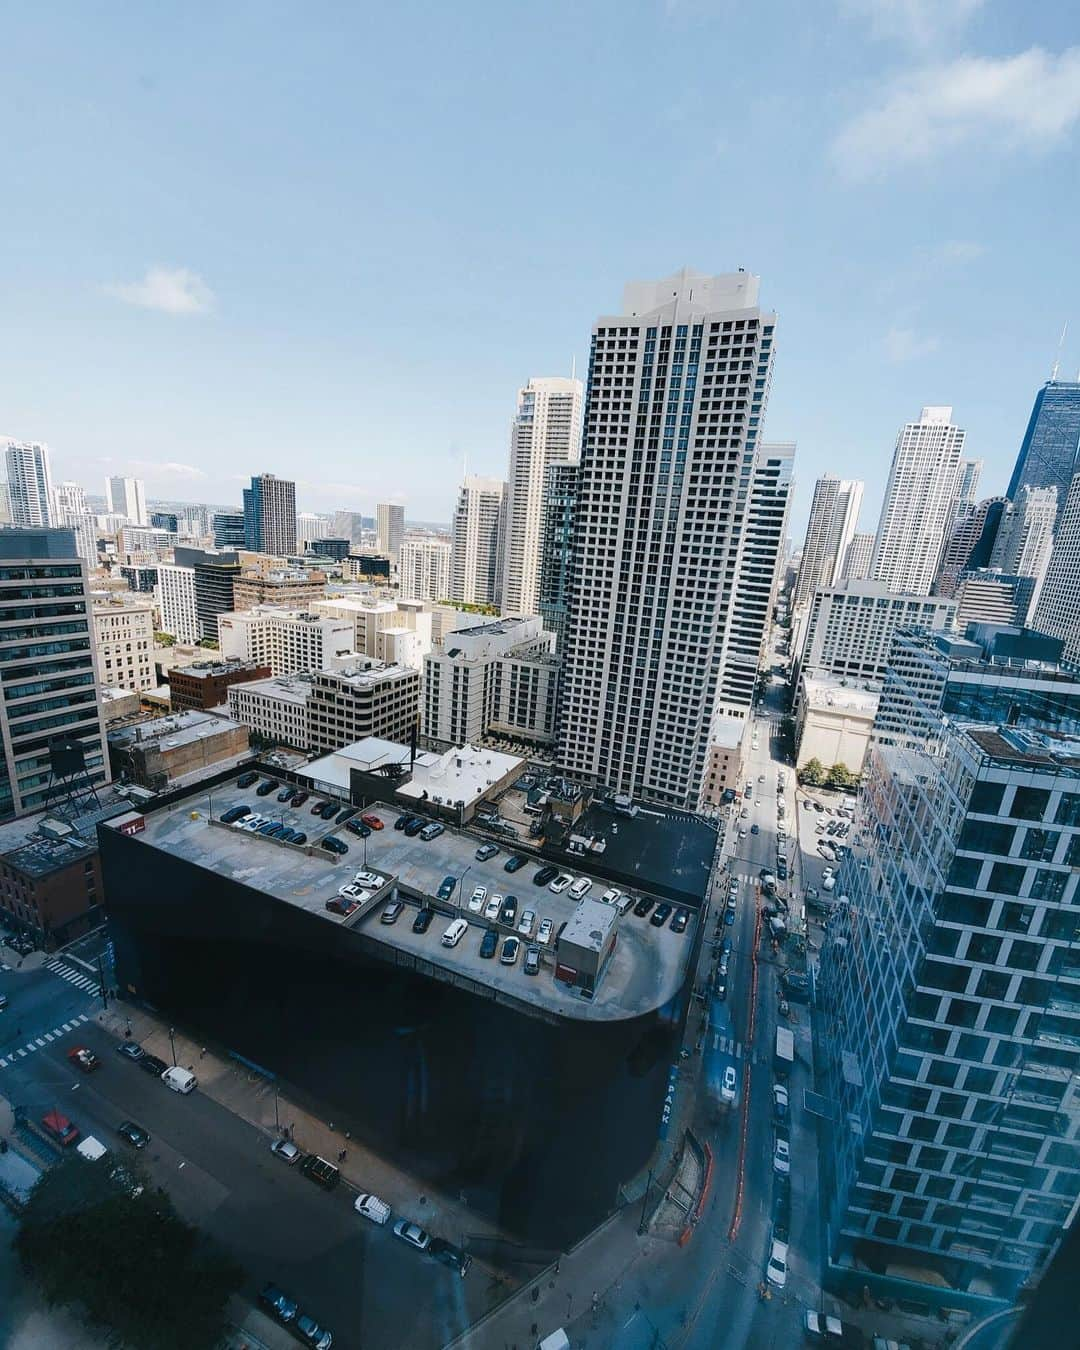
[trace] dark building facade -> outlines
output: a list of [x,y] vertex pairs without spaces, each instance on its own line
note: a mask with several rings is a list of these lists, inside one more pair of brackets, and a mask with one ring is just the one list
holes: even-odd
[[1015,500],[1022,486],[1056,488],[1058,495],[1057,520],[1059,524],[1072,478],[1080,467],[1080,382],[1050,380],[1037,394],[1027,428],[1008,488],[1008,499]]
[[167,678],[170,694],[170,704],[173,711],[190,710],[208,710],[228,703],[227,690],[233,684],[270,678],[272,672],[269,666],[237,660],[202,661],[170,669]]

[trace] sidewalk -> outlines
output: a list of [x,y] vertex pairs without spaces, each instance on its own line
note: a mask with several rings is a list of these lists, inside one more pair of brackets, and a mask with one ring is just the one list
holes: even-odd
[[[491,1221],[462,1204],[460,1200],[433,1189],[365,1146],[329,1119],[324,1120],[278,1094],[275,1084],[242,1062],[219,1056],[174,1028],[175,1062],[192,1070],[198,1078],[199,1090],[264,1133],[268,1141],[288,1135],[304,1152],[317,1154],[339,1166],[344,1181],[359,1191],[373,1191],[386,1201],[399,1215],[404,1214],[457,1244],[468,1233],[507,1238]],[[174,1062],[168,1027],[144,1011],[122,1003],[111,1003],[108,1011],[99,1011],[93,1020],[121,1040],[128,1039],[125,1033],[130,1026],[131,1039],[169,1064]]]

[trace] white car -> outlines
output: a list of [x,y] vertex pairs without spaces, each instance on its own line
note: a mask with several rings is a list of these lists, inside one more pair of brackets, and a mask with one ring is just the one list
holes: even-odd
[[549,890],[554,893],[560,894],[566,890],[574,881],[573,875],[561,873],[549,884]]
[[736,1094],[737,1077],[735,1067],[729,1064],[725,1069],[724,1072],[721,1090],[721,1099],[732,1104],[735,1100]]
[[479,885],[474,888],[467,905],[469,911],[476,913],[480,913],[484,910],[484,905],[487,895],[487,886]]
[[536,941],[542,945],[546,945],[550,942],[554,928],[553,921],[549,918],[544,918],[540,924],[536,936]]
[[779,1289],[783,1289],[786,1285],[788,1244],[775,1240],[771,1244],[770,1254],[766,1270],[766,1276],[768,1283]]
[[504,899],[501,894],[495,893],[488,898],[484,912],[485,917],[489,920],[497,920],[501,911],[503,905]]
[[443,934],[441,940],[442,945],[449,947],[455,947],[468,930],[468,922],[460,917],[453,920]]
[[834,876],[823,877],[822,888],[826,893],[834,889],[836,881]]
[[345,899],[358,901],[362,903],[368,899],[373,892],[354,882],[341,886],[338,891],[338,895]]
[[252,814],[237,823],[236,828],[250,832],[254,832],[268,822],[268,818],[257,814]]
[[605,891],[601,897],[602,904],[616,905],[622,893],[620,889],[616,888],[610,888]]
[[737,893],[739,889],[740,881],[737,876],[733,876],[730,880],[729,884],[729,888],[733,893]]
[[788,1139],[782,1137],[778,1137],[775,1144],[773,1158],[773,1169],[777,1174],[786,1176],[790,1174],[790,1151]]
[[531,937],[536,920],[535,910],[527,909],[522,914],[517,926],[517,932],[526,937]]
[[741,840],[747,836],[747,830],[744,828],[739,828],[738,836]]
[[569,897],[575,900],[579,900],[583,899],[593,885],[592,880],[582,877],[576,879],[569,888],[568,893]]
[[356,872],[353,879],[354,883],[367,889],[377,889],[383,884],[384,880],[382,876],[366,870],[361,870]]

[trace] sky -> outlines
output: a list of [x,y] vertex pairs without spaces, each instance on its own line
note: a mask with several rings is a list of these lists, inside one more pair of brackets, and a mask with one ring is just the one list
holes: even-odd
[[763,304],[778,311],[777,355],[765,437],[798,442],[792,533],[799,542],[815,477],[827,471],[866,479],[862,528],[874,528],[897,429],[927,404],[952,404],[970,456],[984,458],[983,493],[1003,491],[1038,387],[1049,377],[1065,322],[1061,377],[1080,368],[1080,41],[1072,3],[962,0],[600,0],[546,3],[257,4],[141,6],[103,2],[6,7],[0,16],[5,100],[0,152],[0,434],[49,443],[54,473],[100,493],[107,472],[143,476],[149,496],[239,504],[241,485],[256,471],[297,478],[299,508],[373,510],[376,500],[403,500],[408,519],[448,520],[462,470],[504,476],[516,390],[530,377],[585,370],[591,324],[618,309],[625,280],[666,276],[680,267],[760,274]]

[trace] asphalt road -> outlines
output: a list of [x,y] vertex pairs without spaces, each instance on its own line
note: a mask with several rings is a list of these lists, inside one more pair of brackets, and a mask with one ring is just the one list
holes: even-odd
[[[353,1213],[353,1193],[343,1185],[329,1195],[271,1154],[267,1137],[198,1091],[182,1097],[116,1053],[116,1040],[90,1021],[0,1068],[0,1095],[38,1116],[55,1106],[119,1155],[129,1150],[114,1132],[120,1121],[131,1118],[151,1132],[152,1144],[136,1156],[154,1182],[166,1187],[180,1213],[216,1237],[251,1275],[245,1292],[254,1300],[263,1282],[271,1279],[296,1297],[302,1307],[331,1330],[339,1347],[436,1347],[474,1320],[491,1295],[490,1280],[477,1264],[466,1279],[399,1243],[388,1228],[379,1228]],[[0,1029],[8,1035],[12,1017],[21,1028],[20,1045],[36,1032],[39,1039],[80,1012],[91,1013],[95,1002],[53,974],[43,971],[28,975],[0,972],[0,991],[9,993],[10,1009],[0,1016]],[[79,1072],[66,1059],[68,1049],[84,1043],[100,1056],[104,1067],[88,1076]],[[410,1217],[423,1221],[422,1208]]]

